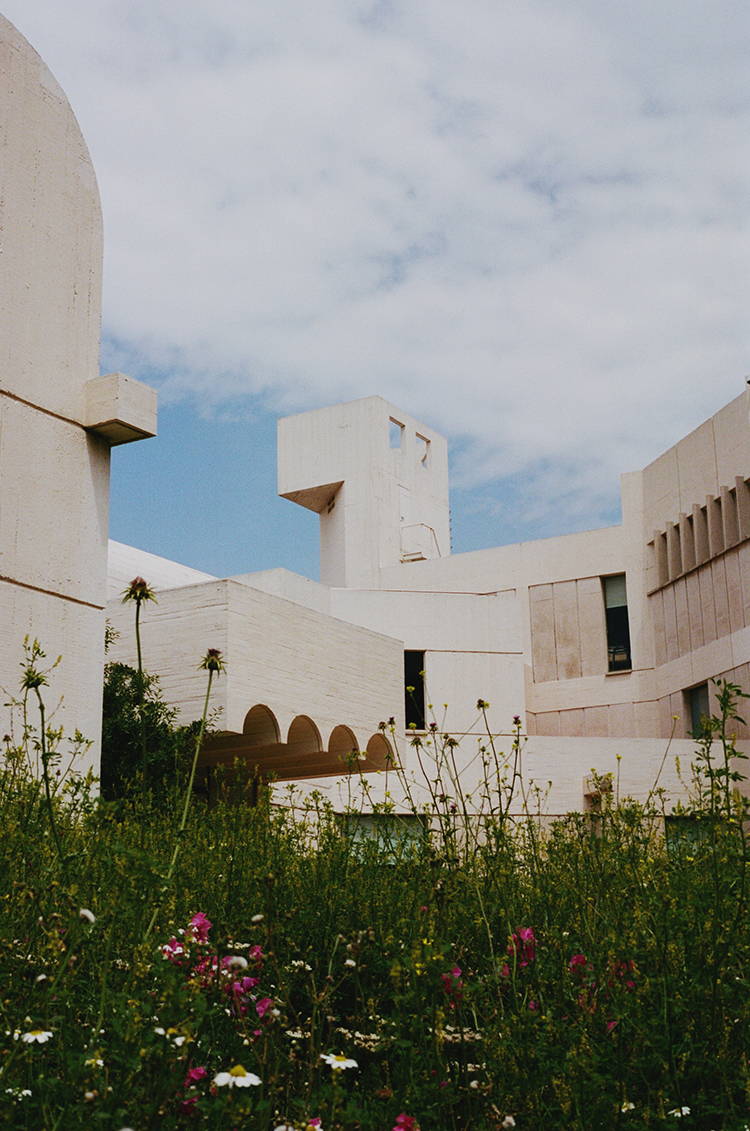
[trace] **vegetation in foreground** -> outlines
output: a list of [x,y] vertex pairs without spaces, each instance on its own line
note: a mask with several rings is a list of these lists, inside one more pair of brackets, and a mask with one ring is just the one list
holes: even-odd
[[[465,826],[461,798],[438,794],[423,837],[407,836],[397,817],[384,811],[378,838],[359,839],[318,800],[301,809],[204,802],[183,791],[134,789],[117,801],[96,800],[85,782],[57,775],[62,736],[29,720],[46,680],[38,651],[24,665],[25,729],[17,741],[7,738],[0,780],[0,939],[0,1124],[18,1129],[229,1128],[343,1131],[488,1131],[510,1127],[542,1129],[687,1128],[739,1131],[750,1124],[748,1050],[750,938],[744,804],[737,794],[731,738],[738,688],[720,687],[721,716],[709,721],[697,754],[694,802],[665,829],[657,792],[646,808],[604,790],[600,816],[573,815],[544,830],[532,819],[515,823],[508,815],[503,774],[487,783],[499,800],[485,815],[481,836]],[[437,750],[450,749],[448,736],[432,735]],[[209,679],[221,672],[204,661]]]

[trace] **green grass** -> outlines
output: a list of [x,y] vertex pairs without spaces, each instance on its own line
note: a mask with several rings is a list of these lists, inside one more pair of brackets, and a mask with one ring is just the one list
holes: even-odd
[[[377,841],[357,836],[318,799],[294,812],[260,804],[185,802],[185,788],[133,788],[126,799],[100,802],[83,782],[57,777],[59,736],[49,731],[43,744],[28,726],[17,745],[6,743],[6,768],[0,771],[0,1125],[22,1129],[132,1128],[303,1129],[319,1118],[325,1131],[490,1131],[504,1127],[585,1131],[675,1127],[738,1131],[750,1124],[748,1051],[750,940],[744,803],[736,793],[735,751],[726,731],[736,713],[736,689],[726,684],[721,718],[712,720],[697,753],[694,798],[666,839],[658,794],[648,808],[606,793],[600,816],[573,815],[542,830],[535,820],[513,821],[489,756],[487,794],[498,797],[479,837],[466,834],[463,798],[424,816],[430,832]],[[357,1064],[331,1066],[332,1054]]]
[[[446,859],[439,842],[409,843],[403,854],[351,841],[324,811],[293,819],[263,803],[258,808],[193,806],[174,881],[165,892],[164,878],[181,815],[180,798],[161,806],[57,802],[57,818],[67,877],[63,873],[37,784],[2,778],[2,1017],[0,1097],[5,1125],[22,1128],[274,1127],[319,1115],[324,1126],[389,1131],[401,1112],[416,1118],[422,1128],[495,1128],[509,1115],[527,1128],[744,1127],[747,1105],[748,969],[750,950],[746,888],[746,848],[739,823],[722,820],[672,848],[637,806],[625,804],[606,812],[594,831],[585,817],[571,816],[541,837],[533,824],[499,827],[491,843],[465,857]],[[239,1064],[262,1079],[259,1087],[211,1089],[214,1076]],[[214,923],[204,946],[177,932],[200,910]],[[231,977],[211,969],[211,956],[238,955],[249,963]],[[357,1067],[334,1071],[321,1058],[332,1052],[356,1060]],[[189,951],[170,962],[160,949],[174,936]],[[53,1034],[43,1045],[13,1037],[37,1029]],[[234,996],[226,986],[244,976],[259,980]],[[187,1069],[205,1067],[207,1075],[185,1090]],[[144,943],[145,928],[158,904],[158,925]],[[31,1095],[16,1100],[8,1089],[29,1089]],[[689,1117],[666,1114],[687,1105]],[[180,1104],[195,1097],[191,1116]]]

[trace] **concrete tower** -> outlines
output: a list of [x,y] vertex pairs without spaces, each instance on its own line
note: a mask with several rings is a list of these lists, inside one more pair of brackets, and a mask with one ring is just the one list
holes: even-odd
[[[62,653],[63,662],[50,681],[49,704],[64,696],[54,721],[69,733],[78,728],[95,743],[88,763],[97,766],[100,731],[110,446],[155,433],[155,391],[120,374],[98,376],[101,293],[102,227],[97,185],[90,157],[67,99],[39,56],[8,21],[0,17],[0,232],[0,532],[0,684],[7,695],[17,693],[24,635],[37,637],[51,659]],[[0,729],[11,729],[7,710],[0,707]]]
[[278,493],[320,514],[320,580],[333,587],[364,588],[379,587],[379,570],[402,562],[444,557],[450,554],[447,443],[443,437],[379,397],[370,397],[281,419],[278,426]]

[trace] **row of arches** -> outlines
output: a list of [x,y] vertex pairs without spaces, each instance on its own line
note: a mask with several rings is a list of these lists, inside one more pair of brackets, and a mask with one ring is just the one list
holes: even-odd
[[311,717],[299,714],[291,721],[285,739],[274,712],[265,704],[256,704],[246,713],[241,734],[225,732],[208,737],[203,747],[200,762],[205,767],[242,764],[251,775],[274,780],[298,780],[358,772],[374,772],[386,769],[394,764],[392,746],[382,732],[373,733],[362,750],[352,729],[343,723],[333,726],[324,747],[320,729]]
[[[243,733],[257,746],[278,744],[282,741],[280,727],[272,710],[264,704],[257,704],[248,711],[243,724]],[[308,715],[298,715],[292,721],[287,732],[286,743],[287,747],[304,751],[321,751],[323,747],[320,731],[315,722]],[[329,752],[345,756],[358,750],[357,740],[351,728],[343,724],[338,724],[332,730],[326,748]]]

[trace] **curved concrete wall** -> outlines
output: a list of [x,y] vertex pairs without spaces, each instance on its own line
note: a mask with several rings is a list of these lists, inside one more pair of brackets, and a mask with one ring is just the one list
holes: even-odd
[[[62,653],[63,661],[50,680],[49,704],[63,697],[53,723],[71,733],[78,727],[94,744],[78,769],[98,765],[101,707],[110,445],[154,433],[154,393],[123,375],[99,378],[102,247],[101,209],[94,171],[83,137],[65,95],[37,53],[8,21],[0,17],[0,314],[0,685],[8,696],[17,693],[23,636],[37,637],[51,659]],[[2,709],[1,730],[12,730],[11,720]]]

